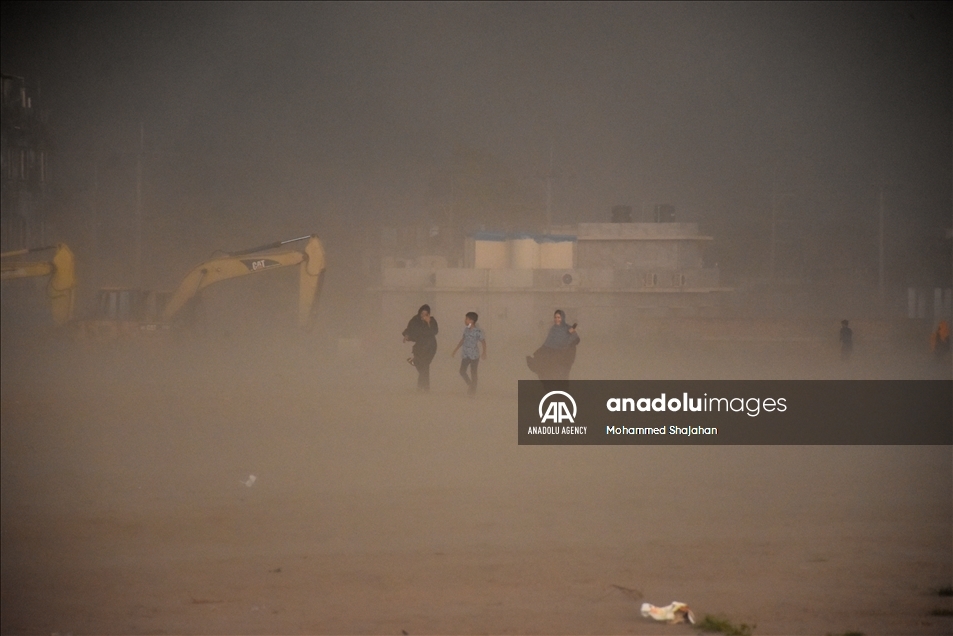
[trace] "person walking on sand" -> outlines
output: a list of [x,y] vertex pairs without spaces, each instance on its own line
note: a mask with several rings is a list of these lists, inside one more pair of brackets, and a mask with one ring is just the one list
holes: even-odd
[[419,392],[428,392],[430,387],[430,365],[437,351],[436,336],[438,332],[437,320],[431,314],[430,305],[424,304],[419,309],[416,315],[412,317],[403,333],[403,342],[413,342],[412,355],[407,361],[418,370],[418,381],[417,388]]
[[949,359],[951,352],[951,348],[949,328],[946,320],[941,320],[936,329],[931,336],[931,347],[934,353],[937,362],[944,362]]
[[576,357],[576,347],[580,341],[575,324],[570,326],[566,322],[565,312],[557,309],[554,314],[554,322],[543,345],[531,356],[526,357],[527,366],[538,376],[541,381],[551,381],[568,380],[570,371]]
[[[478,314],[474,312],[468,312],[465,316],[465,325],[462,337],[460,341],[451,353],[451,357],[454,357],[457,351],[462,348],[462,358],[459,373],[468,386],[468,394],[472,396],[476,393],[478,378],[478,367],[480,359],[486,360],[486,342],[482,329],[476,325],[478,318]],[[478,348],[478,342],[482,347],[482,356]],[[467,371],[469,367],[470,373],[468,377]]]
[[842,360],[848,360],[851,355],[853,347],[852,340],[852,329],[850,329],[848,320],[845,319],[841,321],[841,328],[839,334],[839,338],[841,345],[841,356]]

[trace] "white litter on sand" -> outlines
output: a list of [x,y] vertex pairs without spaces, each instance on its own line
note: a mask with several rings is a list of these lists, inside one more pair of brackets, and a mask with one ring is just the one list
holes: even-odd
[[649,603],[643,603],[641,607],[641,613],[643,617],[652,618],[658,621],[666,621],[670,623],[679,623],[686,622],[695,625],[695,618],[693,613],[685,603],[674,601],[667,606],[661,607],[655,606]]

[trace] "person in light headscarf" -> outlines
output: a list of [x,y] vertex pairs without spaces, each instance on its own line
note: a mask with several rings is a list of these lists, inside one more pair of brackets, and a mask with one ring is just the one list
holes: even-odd
[[581,340],[575,330],[576,324],[568,325],[566,319],[565,312],[557,309],[554,314],[554,322],[543,345],[531,356],[526,357],[527,365],[542,381],[567,380],[576,355],[576,347]]

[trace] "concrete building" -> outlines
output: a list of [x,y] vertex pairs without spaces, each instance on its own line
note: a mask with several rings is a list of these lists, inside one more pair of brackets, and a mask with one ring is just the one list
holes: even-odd
[[720,286],[718,269],[703,266],[703,246],[713,238],[701,235],[694,223],[584,223],[560,229],[560,235],[509,235],[481,232],[466,238],[462,268],[441,266],[444,261],[425,254],[402,261],[403,267],[394,267],[393,258],[382,264],[380,286],[371,290],[379,295],[381,312],[388,317],[410,318],[421,304],[428,303],[442,324],[461,322],[466,311],[479,312],[481,325],[499,341],[534,340],[547,330],[556,307],[565,310],[570,321],[578,322],[589,336],[636,335],[643,320],[717,315],[722,297],[730,290]]
[[50,202],[50,143],[45,118],[37,106],[35,92],[29,88],[23,78],[4,74],[2,78],[2,91],[0,99],[0,179],[0,236],[3,251],[46,245]]

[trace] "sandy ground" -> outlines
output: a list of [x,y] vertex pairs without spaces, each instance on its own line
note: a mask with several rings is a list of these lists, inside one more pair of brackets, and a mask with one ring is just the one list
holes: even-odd
[[[194,344],[84,353],[47,344],[38,350],[7,334],[2,347],[2,632],[6,634],[402,634],[695,634],[689,626],[658,624],[640,617],[638,596],[656,604],[686,601],[699,616],[714,614],[754,626],[754,634],[951,634],[953,601],[935,591],[953,582],[953,464],[950,447],[519,447],[516,442],[516,379],[529,378],[520,361],[536,344],[491,347],[478,399],[467,399],[445,338],[435,363],[432,394],[414,394],[415,372],[404,361],[406,346],[375,344],[343,356],[325,341],[231,338]],[[827,348],[794,343],[727,343],[610,347],[584,341],[574,374],[578,378],[891,378],[950,377],[921,355],[861,350],[847,367]]]

